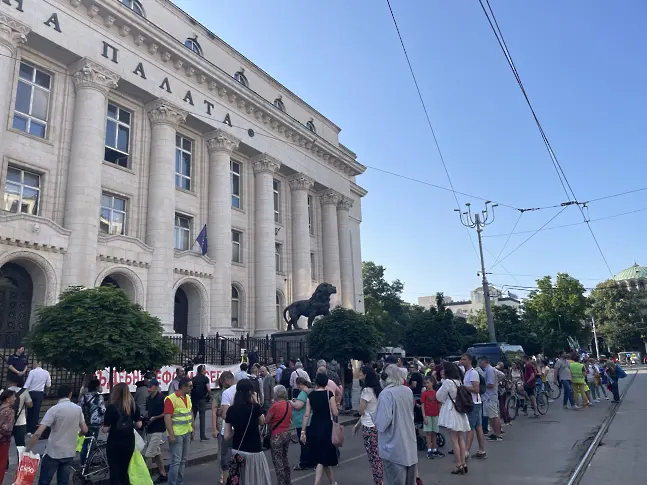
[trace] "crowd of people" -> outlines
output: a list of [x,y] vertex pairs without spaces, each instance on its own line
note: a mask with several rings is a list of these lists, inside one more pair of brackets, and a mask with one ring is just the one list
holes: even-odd
[[[101,432],[107,434],[106,451],[111,485],[129,485],[129,466],[136,450],[136,431],[145,429],[147,440],[142,452],[156,470],[155,483],[184,484],[184,471],[197,427],[200,441],[217,440],[221,473],[220,485],[271,485],[272,479],[264,450],[269,450],[278,485],[290,485],[295,471],[314,470],[314,485],[321,485],[324,475],[330,484],[336,485],[334,469],[340,460],[340,439],[335,427],[341,411],[352,409],[353,367],[319,360],[311,375],[299,360],[261,365],[254,353],[245,356],[236,372],[223,371],[213,392],[204,365],[198,365],[196,375],[189,379],[184,368],[178,368],[165,396],[153,374],[145,374],[132,394],[127,383],[114,384],[106,401],[98,380],[91,375],[84,384],[77,403],[72,403],[72,389],[65,385],[57,387],[58,402],[47,411],[40,424],[29,417],[51,385],[49,374],[39,364],[29,370],[21,347],[10,360],[8,385],[0,394],[0,484],[7,466],[11,438],[29,451],[45,433],[50,433],[41,463],[39,485],[49,485],[55,474],[59,485],[68,485],[79,433],[85,436],[79,458],[83,465]],[[468,353],[455,362],[428,359],[426,363],[391,356],[357,368],[361,389],[357,422],[351,431],[361,433],[374,485],[419,485],[418,448],[426,447],[428,460],[445,458],[438,443],[447,432],[455,465],[452,475],[469,474],[468,458],[483,459],[487,457],[486,443],[502,441],[506,426],[511,424],[508,408],[509,394],[516,393],[529,403],[533,418],[539,418],[537,396],[557,385],[563,392],[563,408],[576,410],[595,405],[603,399],[619,402],[618,380],[627,374],[613,361],[602,363],[577,353],[562,353],[553,366],[541,355],[524,357],[524,362],[492,363],[484,355],[475,361]],[[290,464],[287,451],[293,442],[300,444],[299,463]],[[170,457],[168,470],[163,461],[163,445],[168,442]],[[207,436],[207,408],[211,405],[212,437]]]

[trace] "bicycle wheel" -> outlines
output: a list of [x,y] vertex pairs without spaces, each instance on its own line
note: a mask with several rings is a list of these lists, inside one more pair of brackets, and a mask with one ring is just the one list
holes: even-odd
[[511,395],[508,399],[506,404],[508,412],[509,415],[511,420],[512,420],[516,419],[518,412],[518,400],[516,396],[515,395]]
[[537,403],[537,410],[540,415],[544,415],[547,413],[549,405],[549,398],[547,392],[544,391],[540,393],[539,394],[536,399]]
[[550,386],[550,390],[549,395],[550,399],[555,400],[559,399],[562,393],[562,389],[555,383]]
[[445,439],[443,434],[441,433],[437,433],[436,436],[437,440],[437,444],[438,448],[440,448],[444,447],[445,443]]
[[83,483],[102,483],[109,480],[110,476],[105,445],[99,445],[90,455],[82,477],[84,481]]

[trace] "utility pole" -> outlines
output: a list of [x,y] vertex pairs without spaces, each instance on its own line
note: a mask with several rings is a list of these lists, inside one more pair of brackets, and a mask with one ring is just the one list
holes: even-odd
[[595,345],[596,353],[596,357],[598,360],[600,355],[599,350],[599,346],[597,338],[596,326],[594,317],[592,317],[592,325],[594,336]]
[[470,203],[466,203],[467,211],[461,213],[460,209],[455,209],[459,214],[461,222],[465,227],[476,229],[478,238],[481,266],[482,281],[485,304],[490,341],[494,343],[497,342],[491,306],[489,290],[489,285],[486,274],[484,260],[481,234],[485,226],[494,222],[494,209],[498,204],[490,206],[491,212],[488,212],[488,207],[491,201],[485,201],[485,208],[481,213],[477,213],[472,216]]

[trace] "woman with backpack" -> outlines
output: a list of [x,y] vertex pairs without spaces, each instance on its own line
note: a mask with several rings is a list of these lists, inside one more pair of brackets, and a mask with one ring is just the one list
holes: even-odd
[[110,396],[110,403],[106,409],[102,431],[108,434],[106,449],[109,468],[111,485],[129,485],[128,467],[135,448],[134,428],[142,428],[142,420],[140,411],[135,402],[126,383],[118,383],[112,389]]
[[[442,385],[437,392],[436,399],[442,404],[439,416],[439,426],[449,429],[453,446],[456,468],[450,472],[453,474],[466,474],[468,470],[466,463],[466,446],[464,433],[470,431],[470,426],[467,413],[458,411],[457,407],[460,408],[462,403],[458,393],[462,386],[462,379],[461,372],[456,364],[449,362],[443,362],[444,377]],[[467,397],[470,403],[473,403],[468,391]]]

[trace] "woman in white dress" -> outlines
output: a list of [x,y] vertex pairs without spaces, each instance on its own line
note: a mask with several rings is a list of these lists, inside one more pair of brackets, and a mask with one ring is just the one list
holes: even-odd
[[446,361],[443,365],[444,377],[441,388],[437,392],[437,400],[442,403],[439,418],[439,425],[449,430],[453,446],[456,468],[450,473],[455,474],[464,474],[468,472],[466,464],[466,447],[464,433],[470,431],[470,426],[467,414],[459,413],[455,408],[454,404],[456,397],[458,388],[462,383],[462,378],[460,370],[456,364]]

